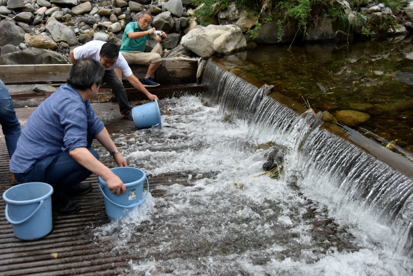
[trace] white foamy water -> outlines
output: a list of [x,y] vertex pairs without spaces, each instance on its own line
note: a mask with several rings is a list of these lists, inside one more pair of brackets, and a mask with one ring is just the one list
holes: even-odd
[[[302,125],[289,131],[289,136],[284,132],[277,133],[234,119],[229,113],[225,114],[217,107],[207,107],[199,97],[188,96],[177,99],[162,100],[160,104],[163,125],[162,129],[141,130],[117,140],[118,147],[131,166],[140,168],[150,175],[180,174],[192,185],[186,186],[177,183],[157,188],[164,190],[165,195],[159,198],[150,196],[139,210],[135,210],[129,217],[94,229],[95,239],[113,242],[115,252],[126,251],[141,257],[130,261],[130,266],[125,275],[351,275],[412,275],[412,261],[395,252],[391,244],[397,242],[398,237],[393,230],[363,207],[350,201],[342,205],[345,200],[335,185],[334,174],[307,163],[314,162],[297,151],[298,137],[302,137]],[[263,174],[262,166],[270,150],[258,149],[258,144],[273,142],[289,148],[285,158],[285,173],[278,179],[273,179]],[[311,222],[320,221],[332,218],[338,225],[336,230],[350,245],[339,251],[335,244],[317,231]],[[315,209],[315,217],[307,218],[308,209]],[[170,115],[164,114],[167,109]]]

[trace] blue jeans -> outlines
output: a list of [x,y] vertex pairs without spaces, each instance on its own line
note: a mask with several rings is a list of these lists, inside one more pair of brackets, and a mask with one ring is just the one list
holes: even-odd
[[[36,163],[31,171],[26,173],[14,173],[16,179],[19,183],[34,182],[43,182],[52,185],[54,189],[54,195],[60,195],[66,192],[73,186],[81,182],[91,175],[93,173],[80,165],[76,160],[72,158],[68,152],[64,151],[52,156],[50,156]],[[99,157],[96,151],[89,148],[91,144],[91,140],[88,145],[88,149],[98,160]]]
[[17,141],[21,134],[21,129],[20,124],[16,116],[14,109],[12,100],[7,89],[0,78],[0,123],[2,126],[3,134],[4,134],[9,155],[11,157],[15,151],[17,143]]

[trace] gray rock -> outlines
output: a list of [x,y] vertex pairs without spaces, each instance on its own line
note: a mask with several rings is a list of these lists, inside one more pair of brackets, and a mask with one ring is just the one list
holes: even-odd
[[10,14],[13,12],[5,6],[0,6],[0,14],[6,14],[4,15]]
[[181,17],[180,20],[181,28],[184,28],[188,26],[189,18],[185,17]]
[[53,51],[35,48],[29,48],[24,50],[0,56],[0,65],[26,64],[70,64],[70,63],[67,57]]
[[380,12],[381,8],[377,5],[371,7],[367,10],[367,14],[368,13]]
[[238,26],[232,25],[227,25],[223,26],[217,25],[210,25],[202,28],[196,28],[192,30],[181,39],[181,44],[187,49],[202,57],[210,57],[215,54],[222,54],[231,53],[236,51],[246,49],[246,40],[243,35],[241,30]]
[[43,6],[48,8],[51,7],[51,3],[49,1],[45,0],[37,0],[37,4],[40,6]]
[[21,27],[17,26],[16,26],[14,22],[4,20],[0,22],[0,46],[2,46],[8,44],[18,45],[24,41],[25,32],[24,31]]
[[236,25],[240,27],[243,32],[245,32],[255,25],[256,20],[257,22],[257,17],[254,15],[247,16],[246,13],[247,12],[242,12],[239,18],[235,24]]
[[[134,0],[134,1],[139,3],[142,4],[146,4],[151,2],[153,0]],[[160,0],[162,1],[164,0]]]
[[162,12],[162,8],[159,7],[155,5],[150,5],[150,11],[152,15],[154,15],[158,14]]
[[71,20],[72,16],[71,14],[66,14],[62,17],[62,21],[65,22],[67,22]]
[[92,6],[90,2],[86,2],[72,8],[72,13],[77,14],[75,15],[83,14],[92,10]]
[[[265,43],[263,44],[272,43],[279,43],[279,27],[277,23],[273,21],[263,25],[259,30],[258,32],[258,36],[253,40],[255,43]],[[284,34],[282,38],[282,42],[288,41],[292,41],[297,31],[296,29],[286,28],[284,30]],[[299,32],[298,31],[297,36],[301,36],[303,32]]]
[[8,0],[0,0],[0,5],[4,6],[8,6],[7,5]]
[[230,6],[227,9],[220,11],[218,18],[219,23],[223,25],[230,24],[235,24],[235,22],[237,22],[240,17],[241,14],[237,8],[235,2],[232,2]]
[[29,3],[27,3],[26,5],[25,3],[25,7],[21,10],[24,12],[33,12],[35,10],[33,6]]
[[45,14],[43,13],[41,14],[37,14],[34,19],[33,21],[33,25],[35,25],[39,24],[43,21]]
[[10,53],[16,52],[20,50],[17,46],[10,44],[8,44],[1,47],[1,54],[4,55]]
[[99,11],[98,7],[93,7],[92,12],[91,10],[90,15],[94,15]]
[[57,87],[54,87],[50,85],[42,84],[37,84],[33,87],[32,91],[39,93],[42,93],[47,92],[52,93],[56,91],[57,89]]
[[175,17],[173,18],[174,22],[174,26],[173,31],[179,33],[181,28],[181,22],[180,24],[181,18],[177,18]]
[[124,0],[116,0],[116,6],[121,7],[123,7],[128,6],[128,2]]
[[166,12],[162,12],[162,13],[154,17],[153,22],[153,26],[158,30],[162,30],[166,32],[170,31],[174,26],[174,20],[173,20],[171,12],[167,11]]
[[87,24],[92,26],[97,23],[95,18],[93,17],[87,17],[86,16],[82,17],[80,20],[79,18],[79,23],[82,22],[86,23]]
[[158,43],[157,41],[151,39],[147,39],[146,42],[145,48],[145,52],[151,52],[153,49]]
[[121,8],[114,8],[113,10],[115,15],[118,16],[122,15],[122,13],[123,13]]
[[55,7],[48,9],[45,13],[46,16],[52,16],[50,15],[54,13],[54,12],[59,10],[59,7]]
[[191,54],[187,51],[183,45],[179,44],[179,45],[166,53],[163,57],[164,58],[182,57],[189,57],[190,55]]
[[51,20],[46,26],[47,31],[48,30],[55,42],[60,42],[62,41],[67,43],[72,46],[78,44],[78,42],[76,38],[76,36],[72,29],[61,23],[55,20]]
[[111,32],[116,33],[122,30],[121,25],[119,22],[117,22],[113,24],[108,27],[108,31]]
[[87,43],[87,42],[92,40],[92,39],[89,35],[85,34],[80,34],[78,40],[79,42],[83,44]]
[[166,9],[172,13],[174,15],[178,17],[181,17],[183,13],[183,7],[182,0],[170,0],[165,4],[164,5],[165,9]]
[[78,4],[78,0],[51,0],[51,3],[60,4],[68,5],[72,5],[74,6]]
[[22,22],[18,22],[17,24],[26,32],[24,33],[31,33],[33,31],[31,27],[27,24]]
[[180,38],[181,37],[179,33],[171,33],[173,34],[169,34],[162,42],[162,45],[164,49],[172,49],[176,47],[179,44]]
[[129,4],[129,8],[131,12],[139,12],[143,10],[143,6],[139,3],[132,1],[130,1]]
[[91,26],[86,24],[84,25],[81,27],[80,26],[80,31],[83,31],[91,29]]
[[8,0],[7,4],[7,8],[10,9],[14,9],[23,8],[25,7],[25,3],[24,0]]
[[109,35],[105,33],[101,32],[98,32],[94,34],[93,40],[95,40],[108,41],[109,37]]
[[110,19],[111,22],[114,23],[118,21],[118,19],[116,15],[115,14],[111,14]]
[[112,14],[112,10],[111,9],[101,8],[100,10],[99,8],[98,15],[103,16],[110,16]]
[[109,36],[108,42],[112,42],[116,44],[120,49],[122,42],[122,40],[121,39],[115,36],[111,36],[110,38]]
[[22,13],[18,13],[13,19],[17,21],[21,21],[29,23],[31,22],[33,18],[33,14],[30,12],[20,12]]
[[51,16],[55,18],[56,20],[61,21],[63,17],[64,13],[63,15],[63,11],[55,11]]
[[19,46],[20,49],[23,50],[27,49],[27,47],[25,43],[20,43]]

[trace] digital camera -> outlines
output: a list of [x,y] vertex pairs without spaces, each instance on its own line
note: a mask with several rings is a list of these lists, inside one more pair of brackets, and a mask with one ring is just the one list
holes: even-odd
[[155,30],[154,33],[154,35],[161,36],[162,34],[162,32],[158,30]]

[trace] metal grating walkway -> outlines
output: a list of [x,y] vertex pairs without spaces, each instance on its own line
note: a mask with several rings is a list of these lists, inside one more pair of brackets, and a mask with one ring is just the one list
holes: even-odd
[[[142,256],[130,254],[126,252],[110,252],[114,245],[109,242],[95,242],[89,228],[99,226],[110,222],[106,215],[103,198],[98,187],[97,175],[93,175],[85,181],[91,182],[94,188],[91,193],[85,195],[73,197],[74,200],[80,204],[82,209],[78,214],[62,216],[53,213],[53,230],[48,236],[36,241],[21,241],[14,236],[12,225],[4,217],[5,203],[3,199],[0,200],[0,275],[70,275],[74,274],[81,275],[114,275],[121,274],[128,266],[129,260],[142,258]],[[188,179],[180,174],[172,175],[167,174],[154,177],[148,176],[150,184],[150,191],[153,197],[160,197],[164,195],[164,190],[156,188],[162,185],[170,185],[175,182],[186,186]],[[12,186],[11,177],[8,164],[9,159],[4,140],[0,139],[0,190],[1,194]],[[110,133],[117,132],[120,128],[126,131],[134,129],[134,125],[127,121],[123,120],[106,125]],[[102,160],[102,162],[108,164],[111,160]],[[136,229],[136,231],[145,231],[145,229]]]

